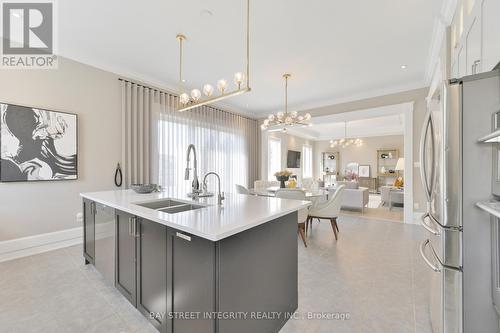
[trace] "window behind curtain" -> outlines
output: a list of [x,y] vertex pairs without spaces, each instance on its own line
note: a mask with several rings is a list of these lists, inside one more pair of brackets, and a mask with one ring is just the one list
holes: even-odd
[[276,138],[269,138],[268,143],[268,180],[276,180],[274,173],[281,170],[281,140]]
[[[191,111],[178,113],[172,105],[177,101],[167,95],[161,100],[157,120],[157,136],[155,140],[157,144],[158,165],[158,181],[161,186],[172,193],[182,196],[191,191],[191,185],[193,174],[193,157],[191,153],[190,162],[191,173],[189,182],[184,179],[184,172],[186,167],[187,149],[190,143],[196,146],[198,174],[200,183],[207,172],[214,171],[221,176],[221,191],[235,193],[235,183],[247,186],[257,178],[257,142],[258,126],[257,121],[209,107],[200,107]],[[217,188],[217,180],[215,176],[211,176],[207,179],[209,191],[214,192]]]
[[[186,167],[187,148],[190,143],[194,143],[196,148],[198,166],[198,176],[201,185],[204,175],[211,171],[218,173],[221,178],[221,190],[233,193],[235,184],[248,185],[248,157],[243,147],[246,147],[246,138],[240,133],[232,133],[228,131],[211,129],[202,125],[185,124],[163,120],[159,121],[160,132],[167,133],[168,140],[159,140],[160,157],[159,162],[159,181],[163,188],[174,190],[181,187],[185,193],[189,192],[194,171],[192,170],[190,181],[184,180],[184,171]],[[215,190],[216,177],[210,176],[207,181],[211,190]],[[193,155],[190,155],[190,168],[192,169],[194,160]],[[177,144],[167,144],[169,140],[174,140]]]
[[312,147],[308,145],[304,145],[302,151],[303,149],[303,168],[302,177],[305,178],[312,178],[312,151]]

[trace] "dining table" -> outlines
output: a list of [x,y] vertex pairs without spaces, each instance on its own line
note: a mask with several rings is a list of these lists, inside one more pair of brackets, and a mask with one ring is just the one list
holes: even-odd
[[[306,199],[313,200],[317,200],[323,198],[328,199],[329,191],[325,189],[302,189],[305,193]],[[276,193],[280,188],[278,185],[273,187],[263,188],[253,188],[249,189],[250,194],[253,195],[271,197],[275,197]],[[300,187],[295,189],[301,189]]]

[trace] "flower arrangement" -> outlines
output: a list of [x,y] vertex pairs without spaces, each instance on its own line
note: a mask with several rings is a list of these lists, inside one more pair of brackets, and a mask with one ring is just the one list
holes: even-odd
[[280,183],[280,188],[286,188],[286,186],[285,182],[288,181],[289,177],[293,174],[290,171],[286,170],[282,170],[275,173],[274,175],[276,178]]
[[292,172],[291,172],[287,170],[281,170],[283,171],[279,171],[274,174],[274,176],[279,177],[288,177],[292,175]]
[[358,177],[357,173],[351,170],[346,170],[345,177],[346,180],[350,181],[354,181],[358,179]]

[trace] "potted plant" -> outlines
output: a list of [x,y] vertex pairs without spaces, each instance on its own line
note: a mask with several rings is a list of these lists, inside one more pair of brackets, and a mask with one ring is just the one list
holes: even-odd
[[285,182],[288,181],[289,177],[293,174],[291,172],[287,170],[282,170],[284,171],[279,171],[274,174],[274,175],[276,178],[280,183],[280,188],[286,188]]

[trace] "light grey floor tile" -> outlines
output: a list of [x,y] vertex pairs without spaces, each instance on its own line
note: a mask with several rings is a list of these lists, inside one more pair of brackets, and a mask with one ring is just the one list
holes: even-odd
[[[281,331],[285,333],[374,332],[406,332],[431,333],[428,309],[428,291],[426,287],[430,272],[418,256],[418,245],[424,234],[420,227],[385,221],[372,221],[351,216],[342,216],[339,220],[339,238],[336,242],[330,225],[326,222],[314,222],[312,231],[307,235],[308,249],[299,240],[299,306],[296,318],[288,321]],[[31,332],[74,332],[139,333],[156,332],[155,328],[113,287],[106,283],[98,272],[90,265],[84,265],[81,244],[34,256],[0,263],[0,332],[22,333]],[[311,314],[324,313],[348,315],[343,319],[310,319]]]

